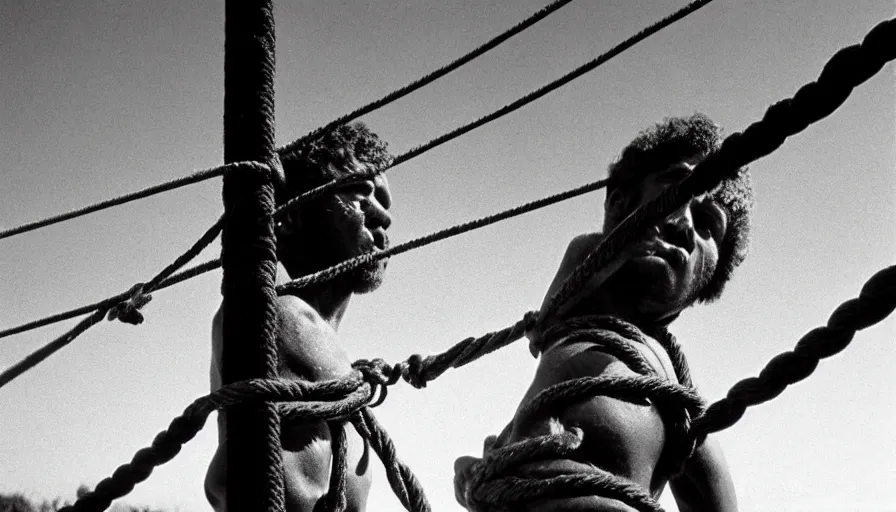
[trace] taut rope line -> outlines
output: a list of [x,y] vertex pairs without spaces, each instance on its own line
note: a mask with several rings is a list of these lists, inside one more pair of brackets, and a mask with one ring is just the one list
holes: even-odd
[[[595,59],[509,105],[475,121],[401,155],[394,160],[388,168],[394,167],[440,145],[511,112],[529,103],[592,70],[653,34],[704,6],[713,0],[699,0],[690,4],[636,34]],[[77,308],[73,310],[11,328],[0,332],[0,338],[60,321],[94,310],[96,306],[114,300],[110,298],[93,305]],[[300,195],[275,210],[275,217],[304,202],[320,196],[337,187],[359,179],[359,175],[355,175],[334,180]],[[219,264],[213,260],[195,267],[191,267],[178,276],[184,280],[212,270]],[[185,265],[190,258],[179,258],[180,266]],[[354,268],[360,263],[346,263]],[[216,224],[208,232],[218,229]],[[408,242],[408,248],[413,244],[417,242]],[[332,271],[326,268],[323,272]],[[382,169],[376,173],[386,171]]]
[[[443,354],[425,359],[416,355],[393,367],[378,360],[357,362],[351,377],[317,384],[271,379],[241,379],[196,402],[153,442],[153,447],[138,452],[131,464],[123,466],[70,509],[93,510],[113,495],[146,478],[154,467],[171,459],[202,425],[209,411],[219,407],[239,407],[281,400],[304,401],[323,396],[325,402],[268,405],[272,426],[281,415],[341,421],[349,419],[380,455],[392,456],[368,408],[378,387],[384,389],[401,378],[419,388],[451,367],[463,365],[503,345],[537,322],[549,319],[628,244],[631,237],[653,220],[681,206],[688,198],[710,189],[736,169],[775,150],[787,138],[834,111],[845,101],[853,88],[878,72],[886,62],[896,58],[896,19],[878,24],[860,44],[841,50],[828,62],[817,81],[801,88],[794,97],[771,106],[761,121],[725,139],[719,151],[705,159],[686,180],[667,189],[660,197],[636,210],[595,249],[555,294],[537,320],[531,312],[511,328],[476,339],[470,337]],[[736,383],[727,396],[690,421],[702,409],[702,402],[685,386],[674,386],[645,374],[640,378],[592,378],[569,381],[543,391],[524,407],[535,412],[549,410],[561,403],[603,394],[629,400],[650,397],[662,410],[680,409],[684,421],[670,420],[693,448],[708,434],[735,424],[748,406],[767,401],[781,393],[786,386],[811,375],[820,360],[844,349],[857,331],[877,323],[896,309],[896,267],[889,267],[872,276],[856,299],[845,302],[832,314],[826,327],[815,329],[802,338],[794,350],[775,357],[758,376]],[[530,456],[542,457],[574,450],[581,438],[580,430],[527,441],[521,447],[501,449],[480,464],[467,497],[476,509],[504,508],[516,500],[606,493],[640,510],[662,510],[645,492],[601,471],[536,481],[501,478],[499,473]],[[270,273],[272,229],[269,215],[263,231],[257,226],[258,212],[273,211],[272,168],[268,172],[230,173],[224,180],[245,189],[259,188],[258,195],[240,204],[241,219],[248,221],[243,240],[255,231],[260,241],[243,262],[253,261],[255,272],[243,272],[246,286],[264,296],[257,316],[261,333],[244,333],[262,341],[271,354],[268,306],[273,302],[274,288]],[[394,490],[408,509],[429,510],[421,490],[408,469],[396,462],[385,464]],[[273,80],[273,19],[267,2],[260,19],[265,34],[248,44],[260,43],[263,82]],[[263,139],[258,147],[273,149],[273,95],[259,89],[249,96],[259,101],[247,110],[271,122],[256,134]],[[282,508],[282,489],[277,490],[276,457],[268,457],[261,484],[267,511]],[[147,299],[142,286],[136,286],[128,296],[128,302],[110,307],[118,318],[138,320],[137,307]],[[633,352],[619,346],[613,352],[633,366],[645,370]],[[334,468],[333,491],[341,489],[343,474]],[[679,377],[687,362],[682,358],[673,357]],[[609,346],[626,342],[611,336],[602,341]],[[664,346],[675,347],[674,339],[662,338]],[[329,504],[338,509],[342,499],[334,497]],[[250,157],[268,161],[264,152]],[[258,187],[246,187],[246,180],[254,180]],[[270,373],[269,357],[263,364]],[[98,311],[86,320],[105,314]]]
[[240,162],[235,164],[221,166],[209,169],[198,171],[186,176],[140,190],[109,199],[68,212],[0,231],[0,239],[6,238],[45,227],[113,207],[206,180],[221,176],[231,170],[234,166],[249,163],[247,162]]
[[[108,313],[116,312],[107,319],[112,320],[116,319],[138,325],[143,319],[139,309],[151,299],[150,293],[173,285],[207,271],[220,267],[220,259],[216,260],[214,266],[210,266],[206,263],[192,268],[178,274],[172,274],[177,268],[197,254],[216,237],[222,225],[220,221],[208,231],[185,253],[146,283],[138,283],[128,291],[93,304],[55,315],[0,332],[0,338],[68,319],[84,313],[93,313],[78,323],[75,327],[33,352],[17,363],[0,373],[0,388],[5,385],[74,340],[79,335],[102,320]],[[248,168],[256,164],[246,164]]]
[[[595,69],[650,36],[701,8],[714,0],[696,0],[670,15],[658,21],[622,42],[596,58],[578,67],[570,72],[515,101],[487,115],[436,138],[425,144],[416,147],[396,157],[392,163],[377,172],[383,172],[408,161],[430,150],[508,114],[538,99]],[[277,215],[307,200],[306,196],[314,197],[357,179],[357,175],[337,179],[296,197],[277,208]]]
[[[0,387],[32,368],[72,341],[79,335],[100,321],[109,310],[130,299],[131,293],[125,292],[99,302],[17,326],[0,332],[1,338],[69,319],[87,313],[100,312],[97,319],[90,316],[78,324],[71,330],[36,350],[17,363],[0,373]],[[393,256],[418,248],[519,215],[539,209],[564,200],[606,187],[607,180],[599,180],[594,182],[491,215],[461,224],[397,245],[378,254],[378,258]],[[206,244],[211,242],[221,229],[220,219],[191,249],[141,288],[141,293],[146,296],[153,291],[162,289],[187,279],[220,268],[221,259],[215,259],[173,275],[168,276],[180,263],[199,253]],[[323,281],[374,259],[355,258],[306,277],[310,280]],[[290,294],[290,288],[277,287],[278,294]],[[299,287],[307,285],[307,282],[302,282]]]
[[[573,0],[556,0],[526,19],[471,51],[440,68],[381,98],[340,117],[279,149],[280,152],[289,151],[331,129],[377,110],[429,84],[493,49],[513,36],[532,26]],[[98,211],[209,179],[219,177],[233,169],[232,164],[195,172],[190,175],[81,208],[76,210],[0,231],[0,239],[9,237],[89,214]]]
[[[487,216],[441,230],[395,246],[389,251],[388,256],[392,256],[448,238],[526,213],[603,188],[609,180],[599,180]],[[220,268],[220,258],[214,259],[188,269],[178,274],[166,275],[170,270],[179,266],[182,261],[191,258],[200,251],[208,237],[214,238],[220,230],[221,218],[192,248],[181,256],[161,273],[147,283],[146,292],[163,289],[193,277]],[[24,332],[112,306],[128,298],[128,291],[95,303],[83,306],[1,331],[0,338]],[[340,264],[358,265],[350,260],[346,261],[323,270],[331,272]],[[156,286],[148,286],[157,282]]]
[[495,48],[515,35],[530,27],[571,2],[573,0],[556,0],[524,20],[466,54],[440,68],[376,101],[372,102],[317,129],[281,148],[281,152],[292,151],[303,144],[338,126],[349,122],[374,111],[405,96],[446,75],[467,63]]
[[[393,366],[379,360],[355,362],[356,370],[345,378],[319,382],[284,379],[257,379],[231,384],[196,400],[155,439],[150,447],[139,450],[130,463],[120,467],[108,478],[99,483],[93,493],[81,499],[72,510],[100,510],[104,508],[79,508],[81,500],[95,500],[87,497],[103,494],[102,502],[106,503],[125,495],[137,483],[146,479],[154,468],[170,460],[201,428],[210,412],[248,401],[264,401],[293,402],[280,405],[282,413],[292,412],[296,417],[335,420],[351,418],[361,436],[370,440],[376,454],[391,453],[392,461],[386,465],[390,485],[406,490],[396,493],[404,505],[406,496],[420,492],[419,484],[408,484],[414,476],[394,458],[394,447],[383,450],[383,441],[370,436],[370,422],[365,420],[366,428],[358,428],[357,410],[363,415],[369,414],[368,404],[374,399],[376,387],[387,387],[402,379],[418,388],[442,373],[441,366],[459,367],[488,353],[471,354],[470,345],[483,345],[483,341],[470,338],[461,342],[441,354],[424,358],[415,355]],[[855,332],[879,322],[896,309],[896,265],[875,273],[863,287],[858,298],[844,302],[831,316],[827,328],[813,329],[797,343],[795,356],[789,351],[772,359],[760,375],[760,379],[772,372],[782,372],[787,359],[799,361],[807,358],[807,347],[814,345],[810,351],[819,350],[827,357],[845,348]],[[476,478],[484,499],[506,496],[509,488],[519,487],[527,498],[541,497],[537,488],[558,492],[554,496],[571,495],[557,480],[541,485],[514,480],[497,481],[492,478],[521,462],[563,454],[575,449],[581,440],[581,433],[565,432],[555,437],[545,436],[494,451],[484,459]],[[598,379],[582,379],[591,389],[581,389],[572,381],[546,389],[525,406],[531,408],[551,407],[553,399],[573,400],[586,398],[599,391],[624,400],[644,397],[631,388],[639,387],[660,401],[675,400],[695,412],[702,403],[689,389],[689,385],[680,390],[653,379],[634,379],[614,378],[602,382]],[[743,396],[746,389],[769,400],[781,392],[760,391],[753,378],[735,384],[727,397],[705,408],[705,413],[692,421],[687,437],[695,443],[700,435],[728,428],[740,418],[726,418],[719,424],[713,416],[739,410],[739,406],[731,406],[732,395]],[[568,481],[577,494],[590,494],[610,479],[606,474],[573,475]],[[626,499],[635,500],[638,510],[663,510],[638,502],[638,495],[633,494]],[[797,369],[790,377],[792,382],[806,377],[811,371]],[[624,486],[614,486],[612,492],[624,492]],[[629,335],[625,330],[613,327],[614,331]],[[405,504],[407,510],[419,510]]]

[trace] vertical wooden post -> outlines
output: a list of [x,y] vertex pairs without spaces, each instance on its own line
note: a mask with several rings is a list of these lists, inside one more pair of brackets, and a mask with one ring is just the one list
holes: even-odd
[[[225,219],[222,237],[223,297],[223,344],[222,381],[226,384],[245,379],[276,376],[277,358],[275,333],[276,319],[276,245],[271,214],[275,208],[272,172],[242,169],[223,177],[223,196],[225,207]],[[225,6],[224,162],[250,161],[269,162],[275,155],[274,120],[274,47],[275,40],[272,0],[227,0]],[[272,403],[231,408],[227,414],[227,512],[283,511],[283,484],[279,418]]]

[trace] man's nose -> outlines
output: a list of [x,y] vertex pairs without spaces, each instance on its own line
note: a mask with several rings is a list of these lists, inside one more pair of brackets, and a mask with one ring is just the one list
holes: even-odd
[[667,242],[684,248],[689,254],[694,250],[696,234],[689,204],[683,207],[665,219],[661,226],[662,236]]
[[369,201],[367,204],[368,206],[365,213],[367,221],[368,227],[382,227],[384,230],[389,228],[392,222],[391,216],[386,209],[375,201]]

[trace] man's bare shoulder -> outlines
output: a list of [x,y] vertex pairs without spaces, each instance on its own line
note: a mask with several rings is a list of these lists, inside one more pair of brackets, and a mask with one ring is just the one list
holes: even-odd
[[351,371],[351,364],[333,327],[311,306],[300,298],[292,296],[280,296],[278,300],[277,336],[281,359],[281,366],[296,376],[311,380],[324,380],[342,377]]
[[[576,378],[615,375],[635,376],[635,372],[615,357],[603,351],[592,342],[579,340],[560,340],[545,351],[539,363],[539,372],[552,374],[555,379],[567,380]],[[673,365],[665,349],[653,338],[645,336],[644,344],[632,342],[634,346],[660,377],[677,383]]]
[[[299,297],[291,296],[279,296],[276,300],[276,335],[280,359],[282,377],[298,377],[310,380],[321,380],[341,377],[351,370],[350,361],[341,346],[334,330],[313,307]],[[223,345],[223,304],[213,317],[213,388],[215,379],[216,365],[219,369]]]
[[538,373],[551,374],[550,381],[562,382],[568,380],[585,377],[594,377],[612,375],[630,375],[634,373],[615,357],[600,350],[591,342],[564,339],[554,344],[542,354],[538,367]]
[[[594,396],[553,411],[550,415],[567,428],[578,427],[584,431],[584,443],[579,453],[584,461],[650,488],[653,469],[659,458],[665,440],[662,419],[647,400],[642,403],[616,399],[608,396]],[[637,376],[635,372],[614,356],[601,351],[592,343],[585,341],[561,340],[542,354],[534,380],[515,416],[511,441],[548,433],[551,418],[524,414],[524,404],[542,391],[556,384],[585,377]]]
[[286,296],[278,296],[276,301],[278,330],[282,333],[287,332],[306,333],[324,331],[331,333],[335,336],[335,333],[330,326],[312,306],[297,296]]
[[586,341],[578,341],[567,339],[562,339],[554,343],[546,350],[540,356],[533,381],[520,406],[529,401],[542,391],[554,385],[578,378],[617,375],[630,376],[635,374],[631,370],[615,357],[595,349],[594,344]]
[[[279,332],[294,331],[298,333],[303,333],[309,331],[315,331],[328,330],[329,326],[315,309],[299,297],[291,296],[278,296],[276,300],[277,320],[277,327]],[[212,321],[213,338],[220,339],[223,332],[223,323],[224,319],[222,303],[217,310]]]
[[604,233],[598,232],[590,232],[575,236],[570,242],[567,249],[567,255],[579,260],[584,259],[588,252],[596,248],[605,237]]

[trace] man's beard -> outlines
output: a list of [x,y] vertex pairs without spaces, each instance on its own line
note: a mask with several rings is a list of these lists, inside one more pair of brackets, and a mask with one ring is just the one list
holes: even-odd
[[386,261],[382,260],[376,260],[361,266],[347,273],[346,278],[351,280],[354,293],[361,294],[368,293],[378,289],[384,279],[386,265]]
[[[373,253],[379,250],[373,241],[359,235],[350,241],[333,234],[339,232],[346,226],[363,223],[363,218],[340,201],[334,209],[324,209],[325,216],[312,216],[303,227],[304,246],[314,248],[305,261],[309,273],[321,271],[351,259]],[[362,294],[376,290],[383,282],[386,264],[386,260],[374,260],[361,265],[334,278],[334,284],[338,282],[338,287],[347,289],[354,293]],[[383,249],[388,248],[388,239],[384,233]]]
[[672,313],[677,313],[693,304],[699,297],[703,289],[710,281],[715,270],[714,266],[702,265],[696,282],[686,290],[679,290],[666,276],[646,271],[634,262],[627,262],[613,275],[609,278],[606,284],[613,288],[614,296],[618,297],[623,303],[634,311],[639,311],[650,316],[657,314],[662,317]]
[[627,262],[606,281],[605,286],[611,288],[611,294],[620,309],[626,311],[643,321],[651,321],[679,311],[685,307],[688,298],[680,295],[666,275],[647,270],[634,262]]

